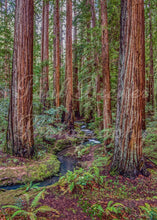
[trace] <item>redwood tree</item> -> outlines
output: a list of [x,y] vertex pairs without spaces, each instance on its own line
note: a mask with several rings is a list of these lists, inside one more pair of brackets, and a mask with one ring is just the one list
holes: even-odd
[[150,36],[149,34],[150,38],[150,65],[149,80],[149,85],[148,89],[149,87],[148,96],[148,102],[151,103],[152,107],[152,110],[154,110],[154,71],[153,56],[153,44],[152,29],[152,22],[151,1],[149,0],[149,26],[150,30],[149,28]]
[[[99,62],[97,50],[96,46],[98,45],[95,45],[94,52],[94,63],[96,74],[97,72],[96,79],[96,92],[97,108],[97,113],[98,117],[101,117],[102,115],[102,111],[100,101],[101,103],[101,76],[98,65]],[[94,30],[96,27],[96,19],[95,6],[95,2],[94,0],[90,0],[92,20],[92,27]],[[97,36],[95,29],[94,31],[93,36],[94,39],[93,44],[96,40]],[[101,128],[102,128],[101,124],[100,127]]]
[[101,18],[102,36],[102,68],[103,86],[103,97],[104,95],[103,102],[103,120],[104,128],[107,129],[109,128],[112,122],[111,108],[111,104],[110,87],[110,80],[109,61],[109,47],[108,36],[108,32],[107,13],[107,4],[106,0],[101,0]]
[[66,3],[66,70],[65,74],[66,84],[66,111],[67,109],[66,117],[66,121],[68,124],[68,128],[71,130],[73,127],[73,119],[74,121],[73,114],[73,104],[72,100],[73,94],[73,76],[72,71],[73,67],[72,62],[72,0],[67,0]]
[[7,151],[17,156],[25,157],[29,157],[33,155],[34,150],[33,129],[32,106],[32,100],[33,78],[33,14],[34,16],[33,0],[16,0],[15,25],[14,42],[13,65],[12,74],[11,93],[11,97],[9,111],[8,127],[7,136]]
[[73,74],[73,87],[74,85],[73,90],[74,98],[73,102],[75,117],[78,118],[80,117],[79,100],[79,96],[78,79],[78,56],[77,41],[78,41],[77,38],[77,33],[78,35],[77,28],[78,28],[77,26],[76,17],[77,19],[76,4],[76,0],[74,2],[74,14],[75,18],[74,35],[74,44],[73,51],[74,57]]
[[144,160],[142,154],[142,124],[143,92],[143,72],[145,68],[145,59],[143,53],[145,47],[144,40],[144,0],[121,0],[121,16],[120,45],[119,72],[118,86],[117,109],[116,127],[115,140],[115,147],[112,165],[112,170],[116,171],[120,174],[130,177],[136,177],[140,172],[144,175],[148,175],[145,166]]
[[60,15],[59,10],[59,0],[56,0],[56,72],[55,70],[56,76],[56,86],[55,84],[56,90],[56,107],[59,107],[60,106],[60,102],[59,98],[60,94],[60,18],[59,13]]
[[47,107],[47,102],[49,87],[49,81],[48,76],[49,70],[49,66],[48,61],[49,63],[49,0],[43,0],[43,4],[42,21],[42,44],[41,53],[42,71],[40,81],[40,97],[41,103],[42,103],[44,108]]
[[53,36],[54,34],[53,41],[53,105],[56,106],[56,0],[54,3],[53,18]]
[[[10,70],[9,61],[10,61],[9,59],[8,46],[6,42],[5,49],[5,59],[4,63],[5,75],[5,86],[4,97],[5,99],[8,95],[8,89],[9,91],[8,86],[9,88],[8,84],[11,82],[8,83],[8,78],[10,81]],[[7,6],[7,0],[5,0],[5,18],[6,32],[7,32],[7,28],[8,24],[7,19],[7,9],[8,11]],[[7,40],[7,33],[6,36],[5,36]]]

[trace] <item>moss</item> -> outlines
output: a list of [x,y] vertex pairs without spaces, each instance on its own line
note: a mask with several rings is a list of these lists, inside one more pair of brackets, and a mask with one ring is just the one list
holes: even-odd
[[0,185],[8,185],[22,183],[26,183],[32,181],[42,181],[42,180],[54,175],[58,173],[60,168],[60,163],[55,155],[47,155],[46,157],[39,161],[32,161],[25,166],[10,167],[6,168],[0,170]]
[[83,141],[82,140],[81,138],[76,138],[68,137],[70,138],[59,140],[57,141],[53,150],[54,150],[55,153],[59,152],[69,147],[71,147],[79,144]]
[[[24,200],[26,199],[24,195],[25,193],[26,195],[26,191],[22,188],[21,189],[11,190],[1,191],[0,189],[0,207],[4,206],[5,205],[16,205],[20,206],[23,205]],[[31,199],[32,198],[33,198],[39,193],[37,192],[42,190],[42,188],[38,188],[40,189],[32,189],[28,192],[27,193]]]
[[5,205],[16,204],[17,201],[20,196],[25,193],[24,191],[20,189],[21,190],[11,190],[3,191],[5,192],[0,191],[0,206]]
[[45,136],[44,138],[43,136],[43,142],[44,142],[52,146],[54,146],[56,141],[56,138],[53,138],[49,136]]
[[42,162],[38,163],[38,165],[33,167],[28,167],[27,171],[28,173],[27,179],[31,179],[31,181],[40,181],[54,175],[59,172],[60,164],[60,162],[58,161],[56,156],[55,155],[51,155],[44,163]]

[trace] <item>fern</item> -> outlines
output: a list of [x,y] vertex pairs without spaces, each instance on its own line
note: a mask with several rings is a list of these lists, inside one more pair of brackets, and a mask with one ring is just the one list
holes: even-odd
[[27,210],[20,209],[22,208],[17,206],[11,205],[4,206],[2,207],[3,209],[10,208],[16,210],[11,217],[12,220],[15,216],[19,215],[17,216],[30,216],[28,217],[32,220],[36,220],[37,219],[37,215],[35,215],[39,212],[50,212],[50,211],[56,214],[52,215],[52,216],[59,217],[59,212],[55,209],[52,208],[48,206],[41,206],[37,208],[38,204],[39,206],[39,201],[42,197],[43,200],[44,198],[45,189],[44,189],[36,195],[34,199],[31,203],[30,205],[30,198],[28,194],[24,194],[26,200],[27,206]]
[[42,206],[35,210],[35,213],[40,212],[51,212],[49,211],[56,213],[59,217],[59,212],[57,210],[52,208],[48,206]]
[[144,211],[144,215],[142,212],[142,216],[148,215],[146,216],[149,217],[151,220],[156,219],[157,219],[157,208],[156,207],[152,207],[147,203],[145,203],[145,206],[139,206],[142,211]]
[[44,199],[44,195],[45,189],[43,190],[37,194],[37,195],[32,202],[31,206],[32,208],[37,206],[39,201],[41,198],[41,196],[43,200]]
[[121,211],[122,207],[126,208],[125,207],[123,204],[119,203],[114,203],[113,201],[109,201],[107,206],[106,209],[106,213],[107,215],[111,215],[112,213],[119,214]]

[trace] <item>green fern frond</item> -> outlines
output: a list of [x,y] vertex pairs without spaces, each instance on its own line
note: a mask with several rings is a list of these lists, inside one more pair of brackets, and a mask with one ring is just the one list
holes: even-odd
[[36,207],[37,206],[39,201],[42,197],[45,191],[45,189],[43,190],[37,194],[37,195],[34,199],[31,204],[31,208]]
[[15,212],[14,213],[11,217],[12,219],[16,216],[20,214],[25,215],[26,217],[27,213],[25,210],[18,210]]
[[122,204],[120,203],[116,203],[112,205],[115,207],[119,206],[123,207],[126,207]]
[[49,212],[50,211],[56,213],[57,215],[61,215],[60,214],[57,210],[52,208],[48,206],[42,206],[40,207],[34,211],[34,213],[41,212]]
[[3,206],[1,207],[5,209],[6,208],[11,208],[21,210],[21,208],[17,206],[11,205],[5,205],[7,206]]
[[108,202],[107,208],[111,207],[111,206],[113,203],[112,199],[111,201]]
[[26,212],[26,215],[29,216],[30,219],[33,220],[37,220],[37,215],[36,217],[35,213],[31,212]]

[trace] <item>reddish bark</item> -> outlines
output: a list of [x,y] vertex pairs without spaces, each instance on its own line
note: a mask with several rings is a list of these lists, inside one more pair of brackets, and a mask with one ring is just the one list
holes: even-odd
[[33,0],[16,0],[15,26],[14,41],[13,66],[12,74],[11,93],[11,98],[10,103],[8,124],[7,141],[7,151],[17,156],[25,157],[29,157],[33,155],[34,150],[33,129],[32,105],[33,79],[33,17],[34,13]]
[[[97,108],[97,113],[98,117],[101,117],[102,116],[101,103],[100,104],[101,100],[101,81],[100,83],[101,76],[99,71],[98,70],[98,65],[99,61],[97,52],[96,48],[96,44],[95,46],[94,53],[94,61],[95,59],[94,63],[96,73],[97,71],[96,82],[96,92]],[[92,28],[94,29],[96,26],[96,22],[95,7],[95,2],[94,0],[90,0],[91,9],[92,21]],[[97,35],[95,30],[93,34],[94,39],[94,43],[95,42]],[[102,128],[101,124],[100,127],[101,128]]]
[[53,36],[54,34],[53,41],[53,105],[56,106],[56,0],[54,3],[53,19]]
[[55,84],[56,90],[56,107],[59,107],[60,105],[60,22],[59,7],[59,0],[56,0],[56,72],[55,70],[56,74],[56,86]]
[[42,43],[41,54],[42,70],[40,82],[40,97],[41,103],[42,103],[44,108],[48,107],[48,103],[47,101],[49,89],[49,80],[48,76],[49,70],[49,1],[47,1],[43,0],[43,5],[42,22]]
[[[74,98],[73,102],[75,117],[78,118],[80,117],[79,102],[79,98],[78,81],[78,59],[77,42],[77,24],[75,24],[74,31],[74,46],[73,51],[74,49],[73,55],[74,53],[74,58],[73,75],[73,90]],[[76,11],[76,8],[74,8],[74,13],[75,19],[77,15]],[[74,5],[75,7],[76,3],[76,0],[75,0]]]
[[143,72],[145,68],[144,50],[145,46],[144,41],[144,0],[121,0],[121,23],[120,46],[119,75],[118,81],[117,114],[116,123],[115,146],[114,155],[112,165],[112,170],[129,177],[136,177],[140,172],[144,175],[149,175],[145,168],[145,165],[142,153],[142,122],[143,96]]
[[67,0],[66,3],[66,71],[65,75],[66,79],[66,111],[67,109],[66,117],[66,121],[68,125],[69,130],[72,130],[73,128],[73,123],[74,119],[73,114],[73,99],[72,101],[73,95],[73,79],[72,68],[73,70],[72,63],[72,0]]
[[108,35],[108,31],[107,12],[107,5],[106,0],[101,0],[101,17],[102,35],[102,68],[103,86],[103,119],[104,129],[106,129],[110,128],[112,122],[111,107],[110,83],[110,79],[109,62],[109,48]]

